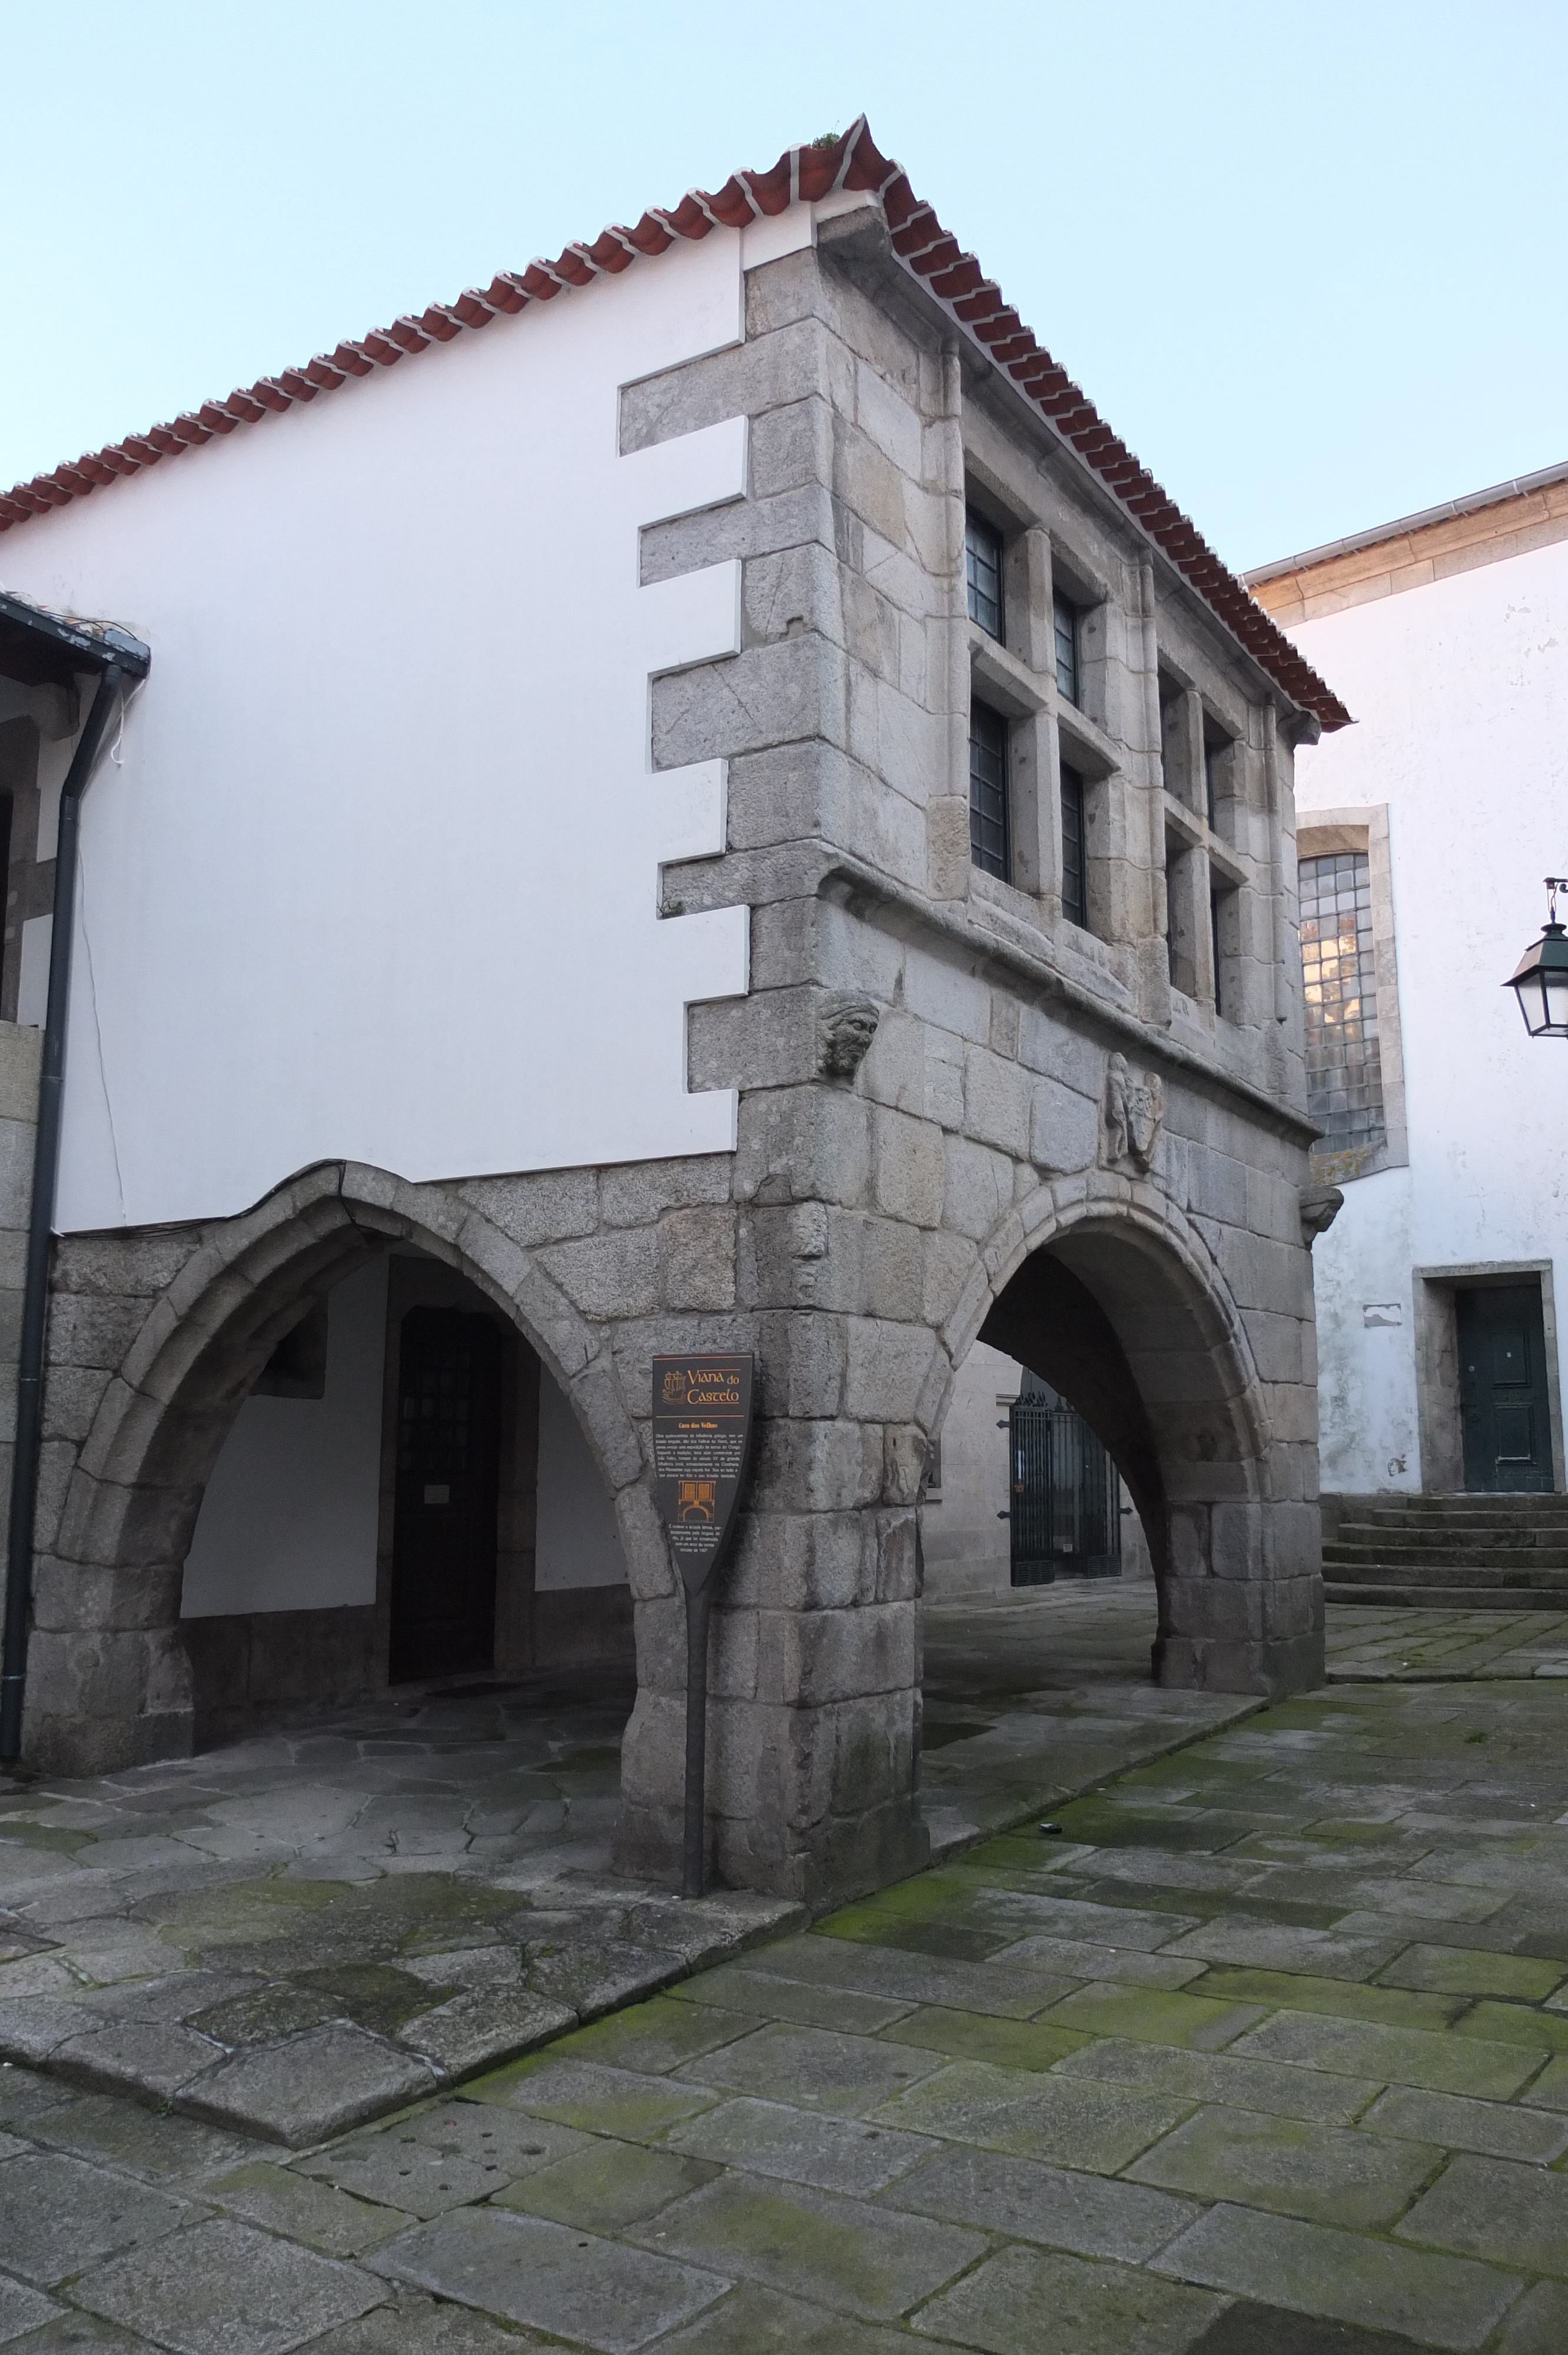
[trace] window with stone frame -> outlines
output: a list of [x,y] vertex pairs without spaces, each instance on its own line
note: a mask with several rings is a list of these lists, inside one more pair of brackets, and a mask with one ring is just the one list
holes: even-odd
[[969,792],[971,860],[975,867],[1003,880],[1011,880],[1011,852],[1008,783],[1009,726],[1006,718],[979,698],[971,700],[969,730]]
[[1234,958],[1238,945],[1240,917],[1240,895],[1236,888],[1216,873],[1212,864],[1210,868],[1210,931],[1214,1011],[1219,1018],[1236,1019],[1240,1011]]
[[1058,591],[1053,597],[1054,673],[1058,693],[1067,701],[1076,707],[1082,703],[1080,671],[1080,608]]
[[1086,813],[1086,781],[1082,772],[1065,761],[1060,763],[1060,806],[1062,853],[1062,911],[1066,920],[1077,927],[1088,928],[1087,852]]
[[1211,830],[1219,833],[1221,806],[1224,790],[1225,761],[1232,749],[1231,740],[1205,719],[1203,730],[1203,746],[1202,813]]
[[971,509],[966,512],[966,543],[965,549],[967,605],[969,619],[992,637],[1001,642],[1004,635],[1003,585],[1003,542],[1001,533]]
[[1344,850],[1298,860],[1299,914],[1304,982],[1306,1067],[1309,1114],[1325,1132],[1316,1150],[1319,1155],[1335,1155],[1380,1143],[1386,1132],[1378,1018],[1370,864],[1366,851]]

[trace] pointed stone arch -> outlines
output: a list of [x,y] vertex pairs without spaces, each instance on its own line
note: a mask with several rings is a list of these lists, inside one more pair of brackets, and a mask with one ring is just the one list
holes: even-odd
[[194,1722],[190,1667],[179,1625],[181,1573],[207,1482],[234,1419],[272,1349],[309,1305],[376,1254],[406,1241],[455,1269],[503,1312],[567,1395],[609,1489],[633,1581],[668,1577],[641,1479],[643,1456],[603,1341],[470,1186],[413,1185],[364,1164],[318,1164],[278,1187],[242,1217],[177,1229],[66,1237],[60,1243],[47,1408],[58,1477],[41,1490],[27,1704],[26,1752],[40,1766],[88,1773],[189,1751]]
[[1195,1225],[1157,1188],[1099,1174],[1040,1187],[999,1221],[979,1250],[975,1272],[946,1328],[921,1417],[938,1430],[956,1371],[975,1340],[985,1340],[1050,1381],[1081,1412],[1111,1453],[1138,1508],[1150,1546],[1160,1604],[1153,1671],[1165,1685],[1278,1692],[1321,1682],[1322,1614],[1314,1500],[1300,1494],[1299,1450],[1275,1433],[1247,1326],[1223,1273]]

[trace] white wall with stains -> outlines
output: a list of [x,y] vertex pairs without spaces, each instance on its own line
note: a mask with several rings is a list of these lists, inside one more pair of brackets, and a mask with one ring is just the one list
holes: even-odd
[[[1557,1289],[1568,1269],[1568,1043],[1531,1040],[1505,981],[1544,920],[1543,875],[1568,871],[1568,542],[1561,541],[1291,627],[1303,653],[1349,704],[1357,724],[1297,754],[1297,815],[1387,805],[1411,1165],[1346,1183],[1344,1209],[1316,1246],[1323,1488],[1355,1493],[1420,1488],[1414,1269],[1552,1261]],[[1367,1312],[1397,1301],[1404,1311],[1399,1327]]]

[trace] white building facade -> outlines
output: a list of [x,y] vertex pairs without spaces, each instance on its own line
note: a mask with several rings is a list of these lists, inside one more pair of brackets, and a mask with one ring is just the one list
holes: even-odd
[[1558,1304],[1568,1272],[1568,1047],[1529,1038],[1506,980],[1547,913],[1542,879],[1568,868],[1568,465],[1263,570],[1248,584],[1308,656],[1332,677],[1357,722],[1301,753],[1296,773],[1310,1103],[1325,1128],[1313,1167],[1345,1200],[1316,1250],[1322,1487],[1327,1505],[1346,1497],[1558,1493],[1565,1487]]
[[[651,1360],[662,1352],[749,1350],[758,1364],[759,1445],[713,1635],[707,1812],[717,1871],[815,1902],[921,1862],[919,1484],[971,1348],[992,1348],[1072,1402],[1114,1455],[1148,1538],[1160,1599],[1153,1670],[1166,1683],[1274,1694],[1314,1685],[1323,1668],[1305,1088],[1294,958],[1294,751],[1344,711],[861,125],[0,496],[0,578],[34,612],[112,617],[152,652],[83,805],[26,1690],[26,1747],[49,1771],[90,1772],[180,1752],[259,1703],[545,1664],[613,1629],[637,1683],[622,1753],[621,1859],[660,1871],[679,1854],[685,1688],[683,1614],[650,1476]],[[49,957],[61,773],[86,706],[69,673],[9,679],[0,751],[13,827],[2,1027],[20,1073]]]

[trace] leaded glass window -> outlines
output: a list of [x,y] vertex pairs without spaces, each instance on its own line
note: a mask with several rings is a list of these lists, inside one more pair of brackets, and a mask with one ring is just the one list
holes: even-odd
[[1369,858],[1366,853],[1345,851],[1299,860],[1299,910],[1304,975],[1306,1060],[1309,1113],[1326,1132],[1316,1150],[1326,1156],[1381,1143],[1385,1131],[1377,1012]]
[[972,864],[989,873],[1007,880],[1010,873],[1007,777],[1008,729],[1006,719],[978,699],[971,704],[969,736],[970,830]]
[[1058,692],[1075,707],[1080,702],[1079,685],[1078,608],[1064,597],[1057,594],[1054,600],[1054,622],[1055,677]]
[[1062,902],[1065,918],[1079,927],[1087,928],[1086,862],[1085,815],[1085,783],[1082,773],[1065,762],[1061,765]]
[[971,511],[966,517],[966,575],[969,618],[999,641],[1003,635],[1002,580],[1002,541],[1000,533]]

